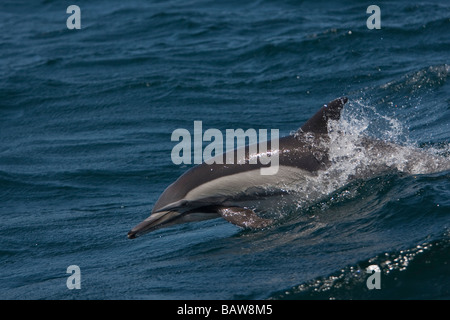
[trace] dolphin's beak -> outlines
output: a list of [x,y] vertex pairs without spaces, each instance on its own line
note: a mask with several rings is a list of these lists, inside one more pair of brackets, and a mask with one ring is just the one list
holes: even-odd
[[159,228],[159,227],[166,226],[172,224],[175,219],[181,215],[181,213],[176,211],[162,211],[160,212],[156,212],[151,215],[128,232],[128,238],[133,239],[141,235]]

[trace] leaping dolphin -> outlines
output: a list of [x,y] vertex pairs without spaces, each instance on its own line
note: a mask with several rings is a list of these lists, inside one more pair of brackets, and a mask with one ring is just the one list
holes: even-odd
[[[165,190],[157,201],[150,216],[128,232],[128,238],[133,238],[156,229],[170,225],[219,217],[243,228],[263,228],[273,224],[276,219],[264,215],[264,211],[277,211],[279,207],[292,200],[298,205],[300,197],[303,205],[314,202],[346,184],[353,179],[366,178],[392,170],[410,174],[424,174],[450,170],[450,161],[445,157],[410,146],[403,146],[382,140],[374,139],[361,135],[345,134],[337,124],[344,106],[348,99],[341,97],[325,105],[297,131],[272,143],[263,152],[250,146],[243,147],[245,152],[232,151],[215,157],[221,161],[209,161],[196,166],[187,171]],[[261,159],[268,156],[278,155],[278,165],[276,174],[270,175],[261,174],[261,168],[267,166],[265,161],[252,161],[256,158]],[[234,157],[234,164],[225,164],[230,155]],[[270,201],[274,196],[281,196],[281,201]]]
[[[322,143],[328,139],[328,133],[327,124],[329,120],[339,120],[342,108],[349,99],[341,97],[325,105],[294,134],[279,139],[278,150],[268,148],[266,153],[278,155],[279,166],[277,174],[271,175],[261,175],[260,168],[265,166],[258,161],[255,165],[248,160],[262,157],[259,151],[251,153],[251,148],[245,147],[244,159],[237,159],[238,152],[233,151],[236,161],[232,164],[203,163],[192,168],[182,175],[164,191],[155,204],[150,216],[127,233],[130,239],[159,228],[175,224],[221,217],[234,224],[246,228],[262,228],[272,224],[273,220],[262,217],[256,213],[258,208],[246,206],[244,200],[257,199],[268,187],[271,193],[283,192],[285,186],[302,179],[302,177],[314,175],[330,166],[326,145]],[[225,153],[217,157],[227,157]]]

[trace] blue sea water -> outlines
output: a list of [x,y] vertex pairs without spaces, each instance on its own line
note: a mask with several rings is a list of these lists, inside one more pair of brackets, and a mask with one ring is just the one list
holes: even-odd
[[[0,5],[0,237],[0,299],[450,299],[450,171],[410,175],[392,172],[347,185],[311,206],[292,211],[288,220],[265,230],[245,231],[221,219],[183,224],[159,230],[130,241],[126,232],[147,217],[162,191],[192,165],[174,165],[171,159],[171,133],[178,128],[193,130],[194,121],[201,120],[204,128],[278,128],[282,136],[290,133],[312,116],[323,104],[343,95],[350,97],[345,110],[372,123],[372,134],[401,143],[434,150],[449,158],[450,122],[450,6],[449,1],[377,1],[381,11],[381,30],[366,27],[368,2],[342,1],[280,1],[260,0],[238,1],[185,0],[144,1],[1,1]],[[73,3],[81,8],[81,30],[68,30],[66,8]],[[370,265],[380,266],[381,289],[368,290],[366,269]],[[69,290],[66,284],[70,264],[81,267],[81,289]]]

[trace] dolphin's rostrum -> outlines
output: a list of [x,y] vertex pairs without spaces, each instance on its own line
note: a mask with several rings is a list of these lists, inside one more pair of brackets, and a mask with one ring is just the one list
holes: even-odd
[[[326,145],[322,142],[327,140],[328,136],[327,124],[329,120],[339,120],[341,111],[344,105],[348,100],[345,96],[335,100],[325,105],[294,134],[279,139],[278,150],[273,150],[268,146],[267,153],[277,153],[279,164],[278,172],[273,175],[261,175],[259,169],[265,166],[259,162],[250,164],[248,159],[255,156],[259,158],[260,154],[249,154],[250,149],[246,146],[245,159],[235,159],[234,164],[209,164],[203,163],[192,168],[182,175],[164,191],[156,203],[150,216],[132,229],[127,235],[130,239],[162,227],[186,222],[203,220],[220,216],[233,224],[246,228],[262,228],[272,224],[272,220],[259,216],[254,209],[244,205],[243,199],[257,199],[263,189],[270,187],[272,192],[307,175],[313,175],[320,170],[324,170],[330,165]],[[227,157],[225,153],[217,157]],[[238,153],[234,152],[236,158]]]

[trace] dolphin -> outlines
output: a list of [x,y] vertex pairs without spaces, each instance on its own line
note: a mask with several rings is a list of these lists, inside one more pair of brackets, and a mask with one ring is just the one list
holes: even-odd
[[[270,141],[266,153],[272,156],[278,155],[278,170],[275,175],[262,175],[259,168],[267,166],[259,161],[250,163],[249,159],[260,158],[264,155],[246,145],[244,153],[233,151],[235,160],[234,164],[203,163],[188,170],[173,183],[166,188],[155,204],[150,216],[128,232],[128,238],[132,239],[159,228],[182,223],[221,217],[235,225],[245,228],[262,228],[270,226],[274,221],[258,214],[258,199],[272,195],[286,193],[286,186],[316,174],[320,171],[326,170],[330,165],[330,160],[327,153],[328,129],[328,122],[332,120],[336,121],[340,119],[341,111],[349,99],[343,96],[324,105],[302,126],[293,134],[280,138],[277,144]],[[216,156],[226,158],[227,154]],[[272,149],[272,144],[279,147]],[[245,158],[238,159],[238,154]]]

